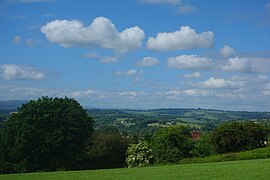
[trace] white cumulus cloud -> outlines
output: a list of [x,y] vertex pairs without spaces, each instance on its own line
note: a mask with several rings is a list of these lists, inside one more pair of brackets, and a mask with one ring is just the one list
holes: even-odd
[[182,56],[172,57],[168,58],[167,62],[167,66],[173,68],[191,70],[208,70],[214,68],[214,64],[211,60],[211,59],[204,57],[200,57],[196,55],[180,55]]
[[38,70],[34,68],[30,67],[23,66],[19,66],[14,64],[2,64],[4,65],[0,65],[0,69],[1,77],[7,80],[17,79],[18,80],[41,80],[45,78],[45,73]]
[[137,65],[142,66],[155,66],[159,64],[161,62],[159,60],[153,57],[144,57],[142,60],[137,62]]
[[235,50],[231,47],[227,45],[223,45],[225,46],[222,48],[221,47],[220,53],[222,56],[227,57],[232,56],[235,52]]
[[125,52],[137,49],[142,45],[142,41],[145,35],[143,30],[137,26],[125,29],[121,32],[118,31],[113,23],[108,19],[104,17],[97,17],[90,26],[86,27],[80,22],[76,20],[56,20],[52,21],[41,27],[41,32],[45,34],[46,38],[50,41],[58,44],[64,47],[84,46],[105,48],[106,49],[115,50],[121,52]]
[[190,28],[192,27],[186,26],[182,26],[179,31],[171,32],[166,32],[158,33],[156,37],[150,37],[148,40],[146,45],[148,49],[151,49],[159,51],[167,51],[182,50],[198,48],[212,48],[214,45],[214,33],[210,31],[208,31],[200,33],[196,33],[195,29]]
[[128,76],[132,75],[143,74],[143,71],[139,71],[135,69],[131,69],[127,71],[126,75],[130,75]]
[[253,72],[252,67],[250,63],[247,58],[244,58],[236,57],[234,58],[229,58],[226,65],[221,65],[221,69],[225,70],[226,71],[237,71],[247,73],[251,73]]
[[227,81],[223,79],[215,78],[211,77],[211,78],[203,82],[204,87],[212,89],[210,88],[225,88],[231,85],[230,84],[228,81]]
[[75,91],[70,94],[72,98],[73,97],[75,98],[82,97],[80,98],[85,97],[90,97],[96,94],[97,92],[97,91],[89,89],[90,90],[80,91]]

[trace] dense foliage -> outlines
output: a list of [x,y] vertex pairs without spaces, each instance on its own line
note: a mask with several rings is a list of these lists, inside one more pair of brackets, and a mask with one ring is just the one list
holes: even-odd
[[211,135],[211,141],[213,145],[214,149],[217,153],[221,153],[236,152],[242,151],[249,150],[261,147],[264,147],[268,139],[269,131],[266,127],[261,125],[254,122],[249,121],[247,122],[239,122],[225,123],[221,125],[215,129],[214,130]]
[[187,158],[192,156],[191,151],[193,148],[193,143],[191,137],[190,129],[186,127],[182,126],[175,126],[171,127],[162,129],[156,133],[153,137],[151,144],[152,144],[153,153],[155,158],[155,162],[158,163],[176,162],[180,160],[180,159]]
[[117,128],[116,128],[112,126],[108,126],[95,130],[95,131],[92,136],[90,143],[89,143],[87,148],[88,160],[88,164],[86,165],[89,169],[108,168],[116,168],[123,167],[127,166],[125,161],[126,155],[125,156],[130,141],[127,137],[122,135]]
[[90,137],[93,131],[93,120],[79,104],[78,102],[73,99],[65,98],[52,98],[44,97],[34,101],[33,100],[19,108],[18,113],[13,113],[9,119],[10,120],[5,121],[1,130],[0,139],[0,171],[5,173],[12,172],[50,171],[60,169],[80,169],[80,162],[85,158],[84,148],[86,139]]
[[204,157],[212,155],[214,152],[212,144],[210,142],[209,134],[205,134],[197,140],[194,141],[194,147],[192,151],[192,155],[195,157]]
[[153,163],[154,156],[152,152],[152,150],[148,142],[146,141],[141,141],[136,144],[131,144],[128,148],[127,152],[127,156],[126,160],[128,167],[132,167],[145,166],[149,165]]

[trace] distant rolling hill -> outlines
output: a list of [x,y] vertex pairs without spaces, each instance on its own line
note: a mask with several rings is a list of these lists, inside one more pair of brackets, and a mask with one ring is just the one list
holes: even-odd
[[0,109],[16,109],[21,106],[21,105],[26,103],[30,101],[26,100],[10,100],[8,101],[0,101]]

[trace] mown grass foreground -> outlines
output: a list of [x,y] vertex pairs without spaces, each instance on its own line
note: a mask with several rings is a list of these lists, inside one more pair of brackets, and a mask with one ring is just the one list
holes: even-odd
[[7,179],[10,180],[14,179],[18,180],[31,179],[39,180],[46,179],[68,180],[69,179],[109,179],[125,179],[129,180],[134,179],[177,179],[246,179],[269,179],[270,175],[270,159],[260,159],[258,160],[252,160],[234,161],[211,163],[193,164],[177,165],[136,168],[111,169],[103,170],[72,171],[53,172],[43,173],[14,174],[6,175],[0,175],[0,179],[3,180]]

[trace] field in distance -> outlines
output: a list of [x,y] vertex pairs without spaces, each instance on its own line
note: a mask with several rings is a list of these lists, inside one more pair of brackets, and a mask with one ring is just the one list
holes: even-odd
[[121,132],[125,132],[130,135],[135,134],[139,134],[142,136],[147,133],[151,134],[159,128],[164,127],[175,125],[181,125],[188,126],[195,129],[199,129],[204,132],[213,130],[215,127],[224,122],[233,121],[243,121],[248,120],[257,121],[261,123],[266,123],[270,124],[270,112],[257,112],[235,111],[212,110],[210,109],[182,109],[178,108],[174,109],[154,109],[144,110],[106,109],[88,109],[87,112],[94,118],[95,122],[95,127],[97,128],[108,125],[112,125],[118,128]]
[[16,174],[4,175],[0,175],[0,180],[26,180],[37,179],[41,180],[50,179],[64,180],[73,179],[104,179],[102,180],[111,179],[128,179],[126,180],[135,179],[178,179],[246,179],[269,179],[270,175],[270,159],[260,159],[258,160],[251,160],[235,161],[212,163],[193,164],[179,165],[155,166],[151,167],[133,168],[114,169],[100,170],[74,171],[69,171],[41,173]]

